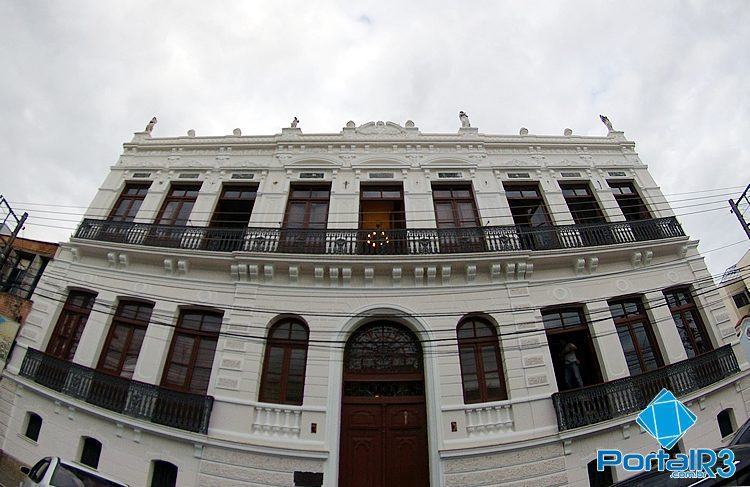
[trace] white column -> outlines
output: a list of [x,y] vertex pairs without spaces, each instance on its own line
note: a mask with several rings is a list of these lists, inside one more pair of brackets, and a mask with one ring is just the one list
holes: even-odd
[[203,181],[202,185],[194,204],[193,208],[189,217],[187,225],[192,226],[208,226],[221,191],[221,180],[215,177],[210,177]]
[[360,182],[359,177],[354,178],[350,171],[347,171],[343,174],[337,174],[333,179],[331,183],[331,193],[329,205],[328,228],[333,229],[354,229],[358,228],[359,218],[359,196]]
[[95,368],[98,362],[100,353],[108,332],[112,317],[116,310],[117,304],[117,294],[107,291],[98,291],[95,302],[84,328],[73,359],[73,362],[86,367]]
[[437,225],[434,210],[434,206],[430,179],[428,173],[422,174],[414,172],[408,175],[409,177],[404,182],[404,201],[406,217],[406,226],[410,229],[434,229]]
[[553,223],[556,225],[572,225],[575,223],[559,186],[556,180],[549,178],[542,178],[540,184],[542,192],[542,196],[545,201]]
[[681,361],[687,358],[686,352],[672,315],[666,303],[665,295],[661,292],[657,291],[644,294],[644,305],[654,330],[654,333],[665,364],[669,364]]
[[615,198],[611,188],[610,189],[605,180],[602,184],[603,189],[596,189],[595,193],[607,221],[610,222],[622,222],[627,221]]
[[168,190],[170,183],[160,179],[153,182],[140,207],[139,210],[134,219],[134,223],[153,223],[158,213],[165,194]]
[[137,361],[133,379],[154,385],[159,383],[171,342],[177,320],[178,308],[177,303],[159,302],[154,308],[151,321],[148,326]]
[[249,224],[250,227],[280,228],[283,221],[290,187],[290,180],[285,173],[278,171],[273,171],[266,175],[261,177],[257,194]]
[[474,178],[473,183],[480,219],[481,226],[503,226],[507,225],[512,226],[514,224],[508,201],[505,195],[505,191],[497,176],[489,171],[481,171]]
[[599,360],[604,381],[611,381],[619,378],[631,376],[630,374],[620,340],[606,301],[596,301],[586,305],[587,318],[590,322],[590,328],[595,349]]

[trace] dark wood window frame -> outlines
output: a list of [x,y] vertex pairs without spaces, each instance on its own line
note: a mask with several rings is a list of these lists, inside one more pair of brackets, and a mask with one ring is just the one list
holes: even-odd
[[[191,207],[191,211],[201,189],[203,183],[172,183],[162,204],[159,212],[154,222],[159,225],[178,226],[184,225],[189,221],[190,213],[187,217],[184,222],[176,223],[182,220],[177,218],[185,205],[190,203]],[[165,213],[169,204],[173,202],[177,204],[176,208],[168,218],[165,218]],[[175,195],[175,192],[185,191],[185,195]],[[193,193],[196,195],[188,195],[188,192]]]
[[636,221],[653,218],[643,199],[637,190],[633,181],[625,180],[616,180],[614,181],[607,181],[608,185],[612,190],[615,199],[627,221]]
[[[169,389],[199,394],[207,394],[208,381],[205,389],[192,389],[191,385],[202,341],[213,341],[212,364],[215,359],[215,353],[223,317],[223,312],[219,310],[189,307],[180,309],[178,322],[173,335],[161,379],[161,386]],[[173,363],[173,357],[178,337],[186,337],[193,340],[191,354],[187,364]],[[169,381],[170,366],[186,366],[186,372],[181,385]],[[184,327],[185,316],[194,314],[203,316],[200,321],[200,327],[196,329]],[[211,316],[218,319],[218,329],[209,331],[201,329],[205,323],[205,316]]]
[[[622,306],[627,303],[637,306],[637,314],[628,314],[626,311],[623,316],[616,317],[612,314],[614,323],[618,333],[618,337],[621,341],[620,332],[621,329],[626,329],[634,347],[634,351],[638,360],[640,371],[639,373],[643,373],[653,369],[646,368],[643,352],[634,329],[634,325],[641,324],[644,329],[654,356],[655,364],[655,368],[663,367],[664,363],[660,348],[654,332],[653,327],[643,305],[642,296],[629,296],[609,300],[608,303],[611,313],[614,306]],[[631,374],[634,372],[630,370]]]
[[[260,386],[259,401],[263,402],[280,404],[303,405],[306,373],[307,355],[309,340],[309,328],[303,321],[297,318],[284,318],[273,324],[269,329],[262,368],[262,373]],[[302,350],[304,354],[301,378],[301,388],[299,397],[289,398],[287,388],[289,380],[292,355],[292,350]],[[280,376],[278,397],[269,397],[267,390],[268,381],[271,374]],[[269,370],[271,358],[274,349],[282,349],[281,371],[273,371]],[[275,332],[288,323],[287,337],[274,336]],[[293,339],[294,327],[298,327],[296,331],[304,331],[305,339]]]
[[[570,304],[570,305],[550,307],[541,310],[542,318],[545,325],[545,331],[546,335],[551,336],[574,332],[574,333],[583,332],[587,335],[588,356],[594,360],[596,369],[593,374],[595,378],[595,383],[602,383],[601,365],[593,343],[593,339],[583,306],[579,304]],[[565,313],[574,313],[577,315],[578,323],[573,325],[568,325]],[[549,317],[555,315],[559,316],[560,326],[547,326],[550,321]],[[577,355],[580,361],[581,356],[580,354],[586,351],[578,350]],[[584,379],[584,386],[593,384],[586,384]]]
[[[136,215],[152,184],[151,180],[146,182],[126,182],[124,187],[118,198],[113,206],[108,218],[110,221],[127,222],[132,222]],[[120,212],[121,207],[126,208],[126,211]],[[134,212],[133,210],[137,202]]]
[[[97,293],[91,291],[79,289],[71,289],[59,316],[56,325],[46,349],[48,353],[58,358],[65,360],[72,360],[84,329],[91,312],[96,299]],[[75,324],[66,328],[66,320],[75,320]],[[77,305],[75,302],[78,298],[82,299],[81,306]],[[69,333],[66,335],[62,335],[63,330]]]
[[[293,184],[290,187],[284,218],[283,227],[291,229],[305,229],[310,228],[310,224],[311,209],[313,204],[326,203],[325,225],[322,229],[327,229],[328,214],[330,209],[330,204],[331,184]],[[302,222],[290,222],[290,209],[292,205],[305,203],[305,208]],[[295,192],[309,192],[309,196],[295,196]],[[325,196],[313,193],[326,192]]]
[[[474,228],[481,227],[481,221],[472,183],[470,182],[456,182],[452,183],[433,183],[431,187],[434,208],[435,212],[437,227],[442,228],[438,214],[438,204],[443,204],[450,203],[452,212],[453,219],[452,224],[457,226],[449,228]],[[474,221],[469,225],[464,225],[460,211],[458,208],[458,203],[471,203],[473,211]],[[436,191],[451,191],[451,197],[445,197],[436,195]],[[457,191],[466,191],[467,189],[469,194],[467,197],[459,196],[452,194]]]
[[[507,388],[498,336],[494,325],[487,319],[477,316],[471,316],[461,320],[456,329],[459,353],[459,360],[461,368],[462,387],[464,395],[464,402],[468,404],[507,400]],[[467,376],[475,375],[478,385],[479,399],[468,399],[465,380]],[[494,353],[497,370],[486,372],[482,351],[488,347],[492,347]],[[499,391],[494,395],[489,395],[487,384],[487,374],[497,373],[499,377]],[[475,368],[475,372],[466,371],[467,365],[461,356],[465,350],[472,354]],[[481,325],[491,332],[487,335],[477,335],[477,325]],[[472,326],[471,332],[472,336],[462,337],[462,328]]]
[[[600,223],[606,223],[606,218],[603,212],[601,203],[592,190],[589,182],[566,182],[560,184],[564,199],[573,217],[577,224]],[[590,208],[575,208],[583,203],[594,203]],[[577,212],[591,212],[591,215],[584,216]]]
[[[688,339],[690,347],[694,352],[694,356],[713,350],[713,346],[702,318],[696,305],[690,288],[685,286],[668,289],[664,291],[664,295],[671,313],[677,327],[677,315],[684,326],[687,336],[686,338],[679,334],[685,346],[684,339]],[[701,351],[698,350],[696,338],[693,330],[690,326],[686,325],[687,321],[685,319],[686,315],[690,315],[697,328],[702,340],[703,346]],[[679,302],[678,292],[682,294],[685,298],[684,302]],[[689,353],[688,358],[692,358]]]
[[[233,228],[247,225],[252,213],[252,208],[257,197],[258,183],[247,184],[237,183],[224,183],[221,192],[214,209],[211,220],[210,226],[216,228]],[[230,218],[223,220],[221,218],[223,213],[221,207],[223,202],[236,202],[251,201],[250,210],[247,214],[247,219],[234,219]],[[229,193],[238,193],[236,196]],[[245,214],[243,211],[242,215],[244,218]],[[237,223],[245,223],[242,225]]]
[[[512,215],[515,225],[520,226],[536,227],[553,224],[548,209],[538,182],[532,182],[530,183],[503,183],[505,194],[510,206]],[[531,220],[531,215],[517,215],[520,216],[529,216],[528,221],[520,221],[516,218],[517,214],[511,210],[519,208],[527,210],[537,208],[541,208],[544,218],[544,222],[535,226]],[[538,202],[538,205],[523,204],[523,202]],[[511,203],[521,201],[522,204],[516,206]]]
[[[133,336],[136,330],[142,330],[144,337],[153,311],[154,303],[146,301],[134,299],[122,299],[119,303],[111,324],[98,362],[97,369],[106,373],[127,378],[132,378],[132,374],[122,375],[123,369],[126,359],[131,351]],[[115,331],[119,325],[128,329],[126,337],[121,350],[115,350],[111,348],[113,338]],[[116,369],[107,368],[106,363],[107,356],[111,350],[121,355]],[[137,306],[136,317],[132,317],[124,316],[123,312],[127,306]],[[140,309],[148,309],[148,315],[143,317],[139,317],[141,314]],[[143,338],[137,348],[135,355],[137,357],[142,346]]]

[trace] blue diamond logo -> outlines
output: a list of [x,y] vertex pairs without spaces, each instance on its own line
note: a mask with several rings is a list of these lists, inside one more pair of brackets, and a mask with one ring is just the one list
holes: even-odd
[[670,450],[684,434],[695,424],[697,417],[667,389],[662,389],[636,419],[636,423],[646,430],[649,434],[657,440],[664,450]]

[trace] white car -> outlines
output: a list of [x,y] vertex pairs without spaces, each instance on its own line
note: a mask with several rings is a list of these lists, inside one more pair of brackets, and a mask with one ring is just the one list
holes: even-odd
[[38,462],[31,468],[24,466],[20,467],[21,472],[26,475],[19,487],[129,487],[124,483],[104,475],[95,470],[81,464],[60,459],[59,457],[46,457]]

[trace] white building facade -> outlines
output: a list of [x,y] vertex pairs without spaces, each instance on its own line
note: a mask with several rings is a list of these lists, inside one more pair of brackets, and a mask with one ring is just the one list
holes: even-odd
[[634,423],[635,416],[663,386],[675,392],[699,418],[678,447],[715,447],[748,417],[748,365],[721,298],[693,241],[684,233],[656,183],[623,133],[612,130],[605,136],[487,135],[468,125],[451,134],[424,134],[410,122],[348,124],[337,134],[307,134],[295,126],[273,136],[195,136],[152,138],[149,132],[136,133],[102,185],[74,237],[62,245],[36,289],[33,308],[18,339],[2,381],[0,421],[4,453],[27,464],[52,455],[82,461],[133,485],[281,486],[300,485],[356,486],[603,485],[625,478],[624,471],[595,472],[591,467],[597,448],[616,446],[625,451],[653,452],[659,445]]

